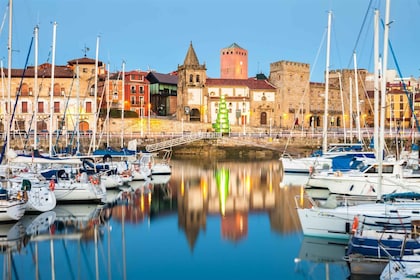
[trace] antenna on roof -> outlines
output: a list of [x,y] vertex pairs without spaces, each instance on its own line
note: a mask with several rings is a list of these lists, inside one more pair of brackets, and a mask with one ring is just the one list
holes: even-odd
[[87,52],[91,49],[85,45],[83,49],[82,50],[84,54],[84,57],[87,57]]

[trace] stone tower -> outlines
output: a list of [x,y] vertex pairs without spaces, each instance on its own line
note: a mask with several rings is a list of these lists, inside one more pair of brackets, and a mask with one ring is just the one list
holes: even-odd
[[178,78],[177,101],[177,110],[176,112],[177,120],[194,121],[205,121],[207,100],[204,93],[205,93],[204,88],[206,81],[206,69],[205,64],[200,65],[198,58],[191,42],[184,61],[183,65],[178,66]]
[[229,46],[221,50],[220,55],[221,66],[220,71],[220,75],[222,79],[248,79],[248,51],[242,48],[235,43],[234,43]]
[[269,80],[277,89],[278,99],[275,122],[282,128],[290,128],[297,125],[300,126],[308,127],[309,123],[310,91],[309,84],[310,64],[288,61],[279,61],[270,64],[270,71]]

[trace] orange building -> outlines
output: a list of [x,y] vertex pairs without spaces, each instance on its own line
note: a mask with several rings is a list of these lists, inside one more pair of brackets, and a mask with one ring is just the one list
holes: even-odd
[[221,62],[220,75],[222,79],[248,79],[248,51],[242,48],[235,43],[234,43],[229,46],[221,50],[220,57]]

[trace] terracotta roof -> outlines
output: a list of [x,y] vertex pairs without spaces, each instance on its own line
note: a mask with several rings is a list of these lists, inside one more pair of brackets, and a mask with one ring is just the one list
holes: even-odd
[[[59,78],[73,78],[74,73],[72,69],[66,66],[55,66],[54,71],[54,77]],[[11,76],[14,77],[28,77],[33,78],[35,74],[35,70],[33,66],[31,66],[26,68],[26,70],[22,69],[11,69]],[[51,77],[51,71],[52,65],[48,63],[44,63],[46,64],[39,65],[38,68],[38,77]],[[6,77],[8,72],[6,68],[3,71]]]
[[233,87],[242,86],[247,87],[250,89],[256,90],[261,89],[271,90],[275,90],[276,88],[266,80],[259,80],[255,78],[241,79],[220,79],[208,78],[206,81],[206,85],[207,87],[216,86],[229,86]]
[[[85,57],[81,57],[83,58],[74,59],[67,62],[69,66],[70,65],[74,65],[78,63],[79,64],[92,64],[94,65],[96,61],[97,60]],[[102,66],[102,62],[100,61],[98,61],[98,66]]]

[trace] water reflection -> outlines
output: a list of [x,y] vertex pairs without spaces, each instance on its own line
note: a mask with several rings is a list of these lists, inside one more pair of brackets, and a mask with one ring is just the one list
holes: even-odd
[[[143,277],[148,280],[159,272],[159,278],[180,277],[187,279],[222,279],[252,278],[265,279],[270,278],[291,279],[300,274],[312,274],[300,261],[294,269],[295,259],[304,260],[312,263],[329,262],[329,258],[321,257],[316,261],[313,256],[318,249],[307,252],[314,242],[302,238],[300,225],[294,205],[294,197],[304,191],[301,186],[279,185],[284,178],[279,161],[259,162],[206,162],[172,161],[172,175],[158,177],[124,186],[121,191],[108,191],[107,205],[80,204],[76,205],[66,204],[57,206],[50,216],[34,216],[25,222],[21,221],[5,229],[14,233],[14,240],[21,240],[0,256],[8,265],[3,278],[26,279],[76,279],[139,279],[139,268]],[[218,270],[210,269],[217,264]],[[242,263],[239,268],[234,263]],[[328,250],[322,247],[323,254]],[[321,273],[324,279],[325,271]]]

